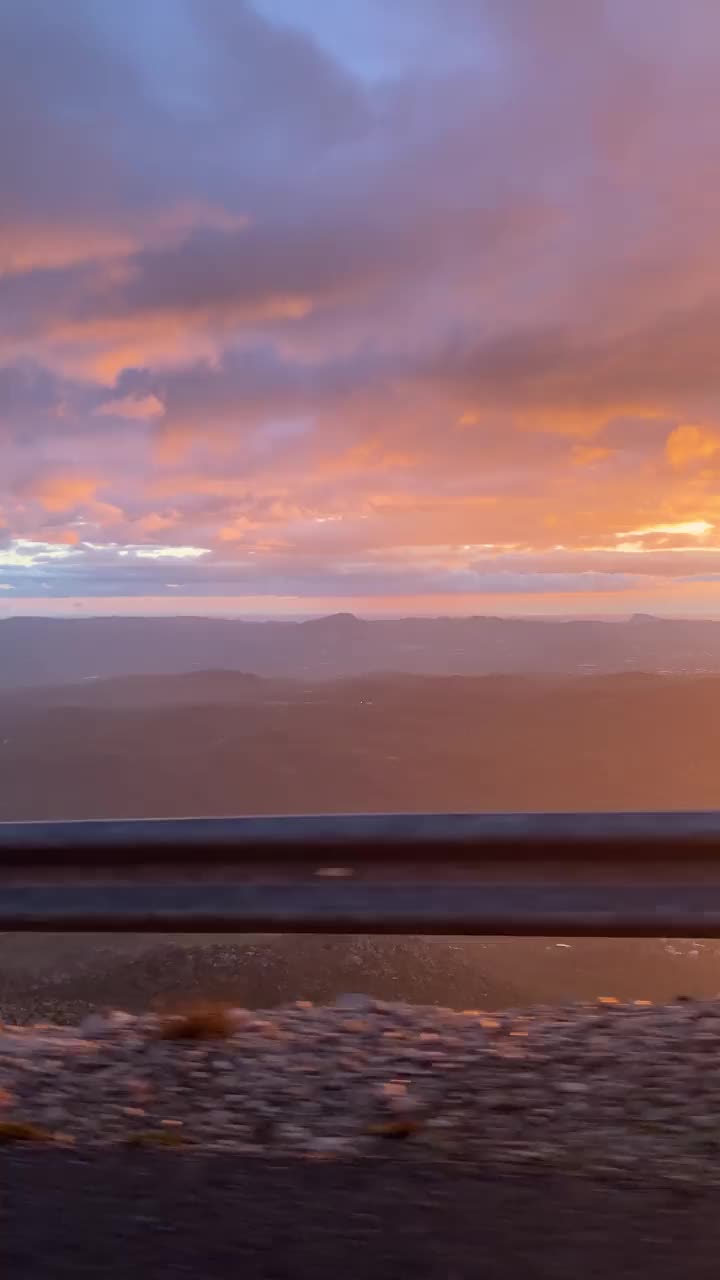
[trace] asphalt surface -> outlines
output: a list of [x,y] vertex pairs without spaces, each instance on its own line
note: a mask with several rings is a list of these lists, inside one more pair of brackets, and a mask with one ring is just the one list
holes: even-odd
[[0,1270],[3,1280],[92,1277],[96,1280],[150,1280],[189,1276],[199,1280],[311,1280],[405,1280],[463,1280],[467,1277],[519,1280],[669,1279],[716,1277],[720,1235],[720,1192],[697,1188],[621,1187],[585,1180],[544,1176],[500,1179],[447,1166],[410,1164],[395,1147],[387,1159],[353,1162],[272,1162],[229,1155],[189,1155],[172,1152],[76,1153],[6,1149],[0,1152]]

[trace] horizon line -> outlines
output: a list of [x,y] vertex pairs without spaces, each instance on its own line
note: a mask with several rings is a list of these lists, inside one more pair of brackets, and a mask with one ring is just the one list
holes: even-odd
[[490,612],[476,613],[444,613],[435,611],[424,613],[382,613],[367,615],[347,610],[277,615],[258,613],[237,614],[213,613],[171,613],[163,614],[142,612],[112,613],[94,612],[76,606],[64,612],[17,612],[0,614],[0,623],[21,621],[88,621],[196,621],[250,623],[287,623],[298,625],[309,622],[345,618],[359,623],[444,621],[455,622],[479,621],[564,623],[577,622],[598,622],[624,624],[634,621],[701,622],[720,623],[720,619],[706,614],[677,614],[638,610],[627,613],[567,613],[531,613],[527,614]]

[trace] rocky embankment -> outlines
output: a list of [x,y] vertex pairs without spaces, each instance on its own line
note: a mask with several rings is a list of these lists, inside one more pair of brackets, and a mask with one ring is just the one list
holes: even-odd
[[77,1028],[6,1026],[0,1035],[0,1141],[74,1148],[167,1148],[169,1152],[228,1151],[306,1159],[366,1158],[401,1150],[405,1159],[451,1161],[508,1171],[529,1167],[615,1178],[625,1181],[720,1184],[720,1006],[714,1002],[681,1001],[669,1006],[621,1005],[608,998],[589,1005],[487,1014],[389,1003],[362,996],[345,996],[332,1007],[316,1007],[305,1002],[263,1014],[228,1009],[173,1015],[93,1014]]

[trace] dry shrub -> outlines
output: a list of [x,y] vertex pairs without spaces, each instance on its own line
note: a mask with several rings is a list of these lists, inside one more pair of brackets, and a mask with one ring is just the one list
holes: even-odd
[[29,1122],[15,1121],[0,1122],[0,1144],[18,1142],[48,1142],[53,1140],[54,1135],[48,1131]]
[[183,1135],[175,1131],[161,1130],[144,1130],[129,1134],[126,1139],[126,1145],[130,1148],[169,1148],[176,1149],[189,1145]]
[[193,1005],[179,1013],[165,1017],[161,1023],[159,1033],[161,1039],[170,1040],[190,1040],[225,1039],[231,1036],[236,1028],[236,1015],[230,1006],[220,1004],[203,1003]]
[[372,1135],[387,1139],[399,1140],[406,1139],[419,1132],[421,1125],[417,1121],[399,1119],[378,1123],[371,1126],[369,1131]]

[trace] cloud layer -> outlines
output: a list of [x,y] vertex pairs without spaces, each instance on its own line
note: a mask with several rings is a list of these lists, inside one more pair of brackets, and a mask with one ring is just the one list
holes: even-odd
[[0,610],[53,598],[153,608],[183,598],[318,602],[357,600],[399,609],[526,601],[528,609],[631,608],[635,600],[716,607],[720,577],[720,137],[717,128],[720,10],[714,0],[645,0],[356,0],[158,0],[106,7],[91,0],[4,0],[0,25]]

